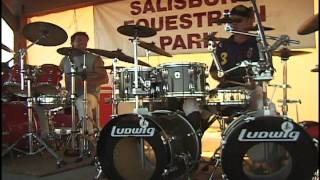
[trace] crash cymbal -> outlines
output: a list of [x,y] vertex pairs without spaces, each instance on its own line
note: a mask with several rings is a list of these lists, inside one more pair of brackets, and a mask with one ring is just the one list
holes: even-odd
[[304,35],[312,33],[318,30],[319,30],[319,21],[318,17],[319,18],[318,14],[316,14],[310,17],[302,23],[298,29],[297,33],[300,35]]
[[140,39],[138,46],[142,47],[143,48],[151,51],[160,55],[167,56],[167,57],[171,57],[173,56],[164,50],[156,46],[154,42],[148,43],[141,40]]
[[284,58],[289,58],[290,56],[294,56],[308,54],[312,52],[302,51],[290,50],[286,48],[282,48],[281,50],[277,51],[273,51],[272,54],[274,56],[276,56]]
[[127,36],[136,37],[150,37],[156,35],[156,31],[148,27],[137,25],[125,25],[117,28],[117,31],[122,34]]
[[2,49],[10,53],[13,53],[13,50],[12,50],[8,47],[6,45],[2,44]]
[[67,56],[80,56],[86,53],[84,52],[86,51],[84,51],[80,49],[69,47],[62,47],[64,48],[59,48],[57,51],[59,54]]
[[319,72],[319,66],[317,64],[315,68],[310,71],[312,72]]
[[[274,30],[274,28],[265,26],[263,26],[264,31],[267,31]],[[250,29],[248,30],[251,31],[257,31],[258,30],[258,26],[256,25],[254,26]]]
[[[111,59],[116,58],[122,61],[130,63],[134,63],[134,58],[126,55],[119,49],[115,51],[110,51],[99,49],[88,49],[90,48],[86,49],[88,51],[104,57],[111,58]],[[150,65],[139,60],[138,59],[138,64],[144,66],[150,67]]]
[[59,45],[63,43],[67,40],[68,37],[66,32],[60,27],[51,23],[43,22],[36,22],[28,24],[23,28],[23,35],[30,41],[36,44],[46,46],[55,46]]

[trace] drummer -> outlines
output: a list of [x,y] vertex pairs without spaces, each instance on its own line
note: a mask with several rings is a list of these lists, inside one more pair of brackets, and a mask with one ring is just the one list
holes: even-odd
[[[232,34],[229,38],[225,40],[221,40],[216,49],[216,54],[224,71],[228,70],[235,67],[239,62],[246,60],[253,62],[259,61],[259,53],[257,45],[256,37],[239,34]],[[238,89],[244,88],[250,91],[250,100],[248,110],[253,110],[262,109],[263,105],[263,100],[262,87],[256,85],[252,79],[248,78],[245,68],[239,68],[230,72],[226,74],[221,78],[217,76],[217,69],[213,61],[210,70],[210,74],[213,78],[219,82],[217,88],[221,89],[226,88],[233,88]],[[252,9],[243,5],[238,5],[231,9],[230,14],[231,22],[232,20],[231,26],[234,31],[247,32],[254,27],[254,14]]]
[[[87,126],[89,134],[93,134],[94,130],[98,130],[97,121],[99,119],[98,102],[99,87],[102,84],[108,83],[108,76],[105,69],[98,67],[103,67],[104,63],[101,57],[92,54],[86,53],[85,55],[86,71],[87,73],[81,75],[77,74],[75,78],[76,104],[76,108],[78,112],[79,121],[85,115],[85,111],[83,108],[83,96],[84,92],[83,83],[83,79],[84,75],[86,76],[87,84],[87,103],[88,101],[87,107],[88,117]],[[71,37],[71,44],[72,48],[76,48],[81,50],[85,50],[87,48],[87,44],[89,40],[89,36],[84,32],[75,32]],[[65,82],[66,88],[71,94],[71,63],[69,57],[65,56],[60,63],[60,67],[63,71],[65,76]],[[83,54],[79,56],[73,56],[72,61],[76,67],[76,73],[82,73],[84,60]]]

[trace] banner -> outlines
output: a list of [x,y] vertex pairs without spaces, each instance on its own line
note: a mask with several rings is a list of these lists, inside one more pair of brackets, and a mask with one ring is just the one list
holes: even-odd
[[[132,38],[121,34],[117,32],[117,28],[123,25],[134,24],[150,27],[156,30],[157,34],[151,37],[138,39],[148,42],[153,42],[159,47],[172,54],[182,54],[208,52],[207,47],[207,42],[198,42],[209,33],[214,33],[216,37],[228,37],[232,34],[225,31],[224,25],[217,25],[215,21],[224,17],[224,13],[229,12],[235,5],[242,4],[248,7],[252,7],[251,1],[245,2],[237,2],[234,0],[124,0],[111,3],[102,4],[94,7],[95,47],[101,49],[110,51],[120,49],[128,55],[133,55],[133,49]],[[308,48],[315,47],[315,38],[314,33],[309,35],[298,35],[297,31],[300,25],[309,17],[313,15],[313,1],[289,0],[256,0],[263,26],[271,27],[275,29],[271,31],[265,31],[265,34],[272,36],[289,35],[290,39],[301,41],[299,45],[291,44],[289,48]],[[138,49],[138,56],[146,56],[145,52],[140,46]],[[267,40],[270,45],[274,43],[274,40]]]

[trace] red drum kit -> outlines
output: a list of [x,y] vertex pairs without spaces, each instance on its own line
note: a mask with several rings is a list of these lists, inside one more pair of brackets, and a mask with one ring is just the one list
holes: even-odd
[[[196,62],[186,63],[169,63],[161,64],[155,68],[137,59],[137,46],[164,56],[173,57],[153,43],[141,41],[140,38],[155,36],[157,31],[147,27],[136,25],[125,25],[118,28],[119,33],[132,38],[134,57],[127,56],[119,50],[111,51],[96,49],[85,49],[88,52],[113,59],[112,66],[100,67],[113,70],[112,104],[117,105],[120,101],[136,103],[134,113],[119,115],[113,111],[113,118],[101,129],[97,143],[97,153],[95,164],[98,171],[97,179],[103,174],[112,179],[189,179],[200,161],[201,151],[201,132],[193,127],[186,117],[179,113],[165,110],[148,110],[141,102],[154,103],[170,98],[189,98],[200,99],[200,102],[219,110],[215,118],[222,122],[225,116],[233,116],[233,114],[224,114],[222,109],[227,108],[235,109],[241,115],[221,128],[222,141],[219,149],[208,164],[214,164],[214,169],[211,173],[209,179],[213,178],[216,168],[222,167],[224,179],[264,179],[268,180],[281,179],[314,179],[317,168],[318,150],[318,123],[306,121],[297,124],[287,116],[288,109],[287,104],[293,101],[287,99],[287,85],[286,65],[284,66],[283,85],[282,115],[272,114],[267,99],[263,99],[263,109],[255,111],[245,111],[251,98],[247,89],[236,89],[232,88],[209,90],[206,80],[208,76],[206,64]],[[26,106],[18,102],[3,102],[3,115],[4,133],[15,134],[4,137],[4,142],[11,145],[3,154],[18,147],[16,143],[28,144],[19,140],[25,134],[29,134],[37,140],[61,163],[61,158],[42,141],[36,134],[40,129],[38,125],[39,119],[32,109],[32,102],[48,106],[49,119],[51,131],[60,137],[67,134],[71,134],[74,129],[74,123],[72,115],[60,113],[61,105],[66,104],[68,92],[62,92],[60,82],[63,72],[54,64],[44,64],[38,68],[20,63],[3,74],[2,88],[7,92],[28,98],[28,105]],[[257,63],[245,61],[235,68],[245,67],[253,72],[252,79],[263,87],[264,98],[268,96],[266,90],[269,82],[272,78],[272,68],[270,64],[272,56],[279,56],[285,63],[291,56],[309,53],[301,51],[292,51],[287,48],[275,51],[281,44],[300,43],[285,37],[264,36],[263,31],[273,29],[261,26],[261,21],[258,17],[257,26],[251,29],[259,34],[235,31],[227,28],[228,32],[255,36],[262,46],[260,50],[268,54],[263,61]],[[47,46],[55,46],[65,42],[65,32],[60,28],[48,23],[32,23],[24,28],[24,35],[35,44]],[[213,39],[209,37],[202,40],[211,42],[210,51],[213,55],[213,60],[221,77],[234,69],[224,71],[215,56],[215,42],[221,38]],[[84,54],[82,50],[71,48],[59,48],[58,53],[68,56]],[[133,63],[133,68],[116,67],[117,60]],[[301,32],[316,31],[308,25],[301,27]],[[271,49],[267,43],[266,39],[277,40]],[[41,95],[34,98],[31,89]],[[52,33],[55,37],[46,36]],[[16,109],[22,113],[15,113]],[[259,17],[258,11],[254,12]],[[228,23],[225,19],[222,23]],[[26,86],[23,80],[27,80]]]

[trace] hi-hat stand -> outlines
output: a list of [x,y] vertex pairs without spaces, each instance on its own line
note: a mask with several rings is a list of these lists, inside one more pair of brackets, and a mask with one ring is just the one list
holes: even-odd
[[[32,75],[26,73],[32,73],[30,72],[26,72],[24,65],[24,57],[26,54],[26,49],[21,49],[20,51],[19,49],[20,60],[21,70],[20,68],[21,78],[21,90],[24,91],[24,82],[26,79],[27,83],[27,106],[28,128],[28,132],[21,137],[17,139],[15,143],[14,143],[5,150],[2,153],[2,157],[8,153],[9,151],[14,150],[23,153],[27,155],[34,155],[46,149],[57,161],[56,163],[59,168],[62,165],[63,161],[45,142],[36,134],[34,133],[33,118],[33,101],[31,89],[31,85]],[[26,151],[16,148],[16,145],[24,139],[28,139],[28,151]],[[28,48],[30,47],[42,39],[42,35],[39,39],[27,47]],[[39,146],[37,150],[34,147],[37,141],[42,147]]]

